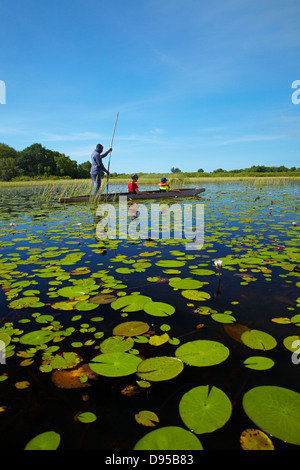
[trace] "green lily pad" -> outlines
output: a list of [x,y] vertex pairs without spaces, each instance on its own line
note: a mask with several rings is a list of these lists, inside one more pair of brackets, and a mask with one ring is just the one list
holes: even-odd
[[195,274],[201,276],[213,275],[217,273],[213,270],[205,269],[198,268],[196,269],[191,270],[191,274]]
[[197,289],[202,287],[203,283],[200,281],[190,278],[180,279],[182,278],[176,277],[175,278],[171,278],[169,281],[169,285],[174,288],[186,290],[191,289]]
[[94,413],[90,412],[83,412],[76,415],[76,420],[82,423],[89,423],[93,422],[97,420],[97,416]]
[[210,294],[202,291],[192,290],[188,289],[190,290],[184,290],[182,291],[182,295],[186,298],[190,300],[199,301],[205,301],[211,298]]
[[246,359],[243,364],[248,368],[250,369],[259,370],[265,370],[269,369],[275,365],[273,364],[275,364],[273,360],[269,358],[260,356],[253,356]]
[[69,369],[74,368],[77,364],[81,362],[82,359],[75,353],[73,352],[65,352],[61,355],[57,354],[50,360],[50,364],[53,369]]
[[144,305],[144,311],[149,314],[155,316],[163,317],[164,316],[168,316],[172,315],[175,311],[175,308],[171,305],[166,303],[160,302],[156,302],[150,301]]
[[36,330],[38,331],[34,331],[27,333],[20,337],[20,343],[25,344],[33,345],[37,345],[44,344],[50,341],[55,337],[55,333],[51,331],[47,330]]
[[99,307],[97,306],[99,305],[90,302],[87,300],[83,301],[81,301],[77,303],[76,302],[75,308],[76,310],[81,311],[88,311],[93,310]]
[[185,425],[195,433],[199,434],[212,432],[222,427],[230,418],[232,410],[231,402],[225,393],[218,388],[214,386],[211,388],[207,385],[193,388],[183,395],[179,404],[179,413]]
[[152,431],[141,438],[134,446],[134,450],[161,450],[165,451],[168,450],[203,450],[202,444],[196,436],[191,432],[179,427],[175,426],[166,426]]
[[173,260],[161,260],[155,263],[155,264],[160,267],[167,268],[172,268],[181,267],[185,265],[186,263],[185,261]]
[[66,297],[70,299],[74,299],[83,295],[88,294],[93,290],[98,289],[99,286],[92,285],[88,286],[84,286],[83,284],[75,285],[67,287],[63,287],[56,292],[61,296]]
[[245,412],[254,423],[265,432],[281,440],[291,444],[300,445],[300,422],[299,418],[300,400],[300,394],[296,392],[286,388],[274,386],[259,386],[247,391],[243,398],[243,407]]
[[37,317],[35,321],[38,323],[42,323],[42,324],[50,322],[54,320],[54,317],[51,315],[41,315]]
[[[298,335],[292,335],[294,336],[289,336],[285,338],[284,337],[283,344],[285,347],[285,348],[294,353],[295,353],[297,349],[299,349],[300,340],[300,336]],[[297,343],[294,342],[298,341],[297,342]],[[299,344],[298,342],[299,340]]]
[[110,353],[101,354],[93,358],[89,365],[90,369],[100,375],[108,377],[117,377],[130,375],[136,372],[138,366],[142,359],[132,354],[121,352],[114,352]]
[[139,364],[137,370],[137,375],[142,378],[148,381],[162,381],[171,379],[178,375],[182,372],[184,366],[182,361],[173,357],[161,356],[159,357],[154,357],[146,359]]
[[128,337],[141,335],[145,333],[149,330],[149,326],[147,323],[139,321],[132,321],[128,322],[125,322],[118,325],[113,329],[113,334],[115,335],[126,336]]
[[4,332],[0,332],[0,351],[7,347],[10,343],[11,339],[11,336],[8,334]]
[[105,304],[110,303],[116,300],[117,298],[117,297],[111,294],[105,294],[101,293],[89,299],[90,304],[91,303],[98,304]]
[[133,347],[134,343],[134,341],[131,337],[125,338],[122,336],[113,336],[106,339],[101,343],[100,348],[100,349],[102,353],[116,352],[125,352],[129,350]]
[[34,297],[28,296],[30,297],[26,297],[14,300],[15,301],[10,302],[9,307],[15,309],[19,309],[31,307],[36,307],[43,306],[44,304],[40,302],[38,297]]
[[111,303],[111,307],[115,310],[120,310],[120,308],[122,312],[134,312],[138,311],[143,310],[145,304],[153,300],[149,297],[143,295],[135,294],[130,294],[132,295],[127,295],[119,298]]
[[196,341],[191,341],[180,346],[176,349],[175,354],[177,358],[181,359],[184,363],[195,366],[200,367],[210,366],[218,364],[226,360],[229,355],[229,349],[221,343],[219,342],[208,340],[194,340]]
[[267,333],[259,330],[251,329],[253,330],[246,331],[241,335],[241,339],[244,344],[249,347],[253,349],[270,350],[276,347],[277,343],[274,337]]
[[136,422],[144,426],[148,426],[150,427],[155,426],[155,423],[159,422],[159,419],[157,415],[153,412],[147,410],[143,410],[134,415]]
[[56,450],[59,446],[61,439],[60,435],[57,433],[53,431],[47,431],[49,432],[45,432],[38,435],[28,442],[26,446],[25,445],[25,450]]
[[229,323],[234,323],[236,320],[233,316],[229,314],[219,313],[213,313],[211,316],[212,319],[217,322],[226,324]]

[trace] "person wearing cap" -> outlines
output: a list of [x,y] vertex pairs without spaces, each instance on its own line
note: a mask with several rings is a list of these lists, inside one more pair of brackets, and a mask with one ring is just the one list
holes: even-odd
[[106,152],[102,155],[103,147],[101,144],[97,144],[96,147],[91,156],[91,163],[92,163],[90,172],[94,189],[94,196],[96,196],[98,192],[101,185],[101,178],[103,170],[106,174],[110,174],[109,173],[104,166],[102,160],[104,158],[112,151],[112,147]]
[[[170,185],[169,184],[167,178],[163,177],[162,176],[161,181],[158,185],[159,185],[161,191],[165,191],[167,192],[171,191]],[[172,191],[177,192],[181,192],[180,190],[176,190],[172,189]]]
[[[136,173],[135,173],[131,175],[132,182],[128,183],[128,192],[132,194],[142,194],[142,193],[138,188],[137,181],[139,177]],[[148,194],[147,192],[143,192],[144,194]]]

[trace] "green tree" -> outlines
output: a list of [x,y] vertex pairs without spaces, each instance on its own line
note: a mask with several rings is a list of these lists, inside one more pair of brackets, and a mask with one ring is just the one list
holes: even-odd
[[77,162],[72,160],[64,154],[62,154],[58,152],[53,152],[54,154],[54,158],[56,166],[56,175],[59,176],[69,176],[73,178],[77,177]]
[[77,166],[77,177],[80,178],[89,178],[90,176],[91,162],[87,161],[83,163],[82,163]]
[[179,173],[182,171],[178,168],[172,167],[171,170],[172,173]]
[[43,174],[45,170],[43,170],[47,163],[46,150],[41,144],[36,143],[26,148],[22,151],[18,152],[17,161],[22,174],[26,176],[34,176]]
[[0,180],[4,181],[8,181],[18,175],[18,171],[16,159],[17,153],[15,149],[3,143],[0,143]]

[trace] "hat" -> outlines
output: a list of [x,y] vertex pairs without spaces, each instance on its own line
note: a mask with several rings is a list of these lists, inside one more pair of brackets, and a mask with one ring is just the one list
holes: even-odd
[[131,175],[131,177],[132,179],[137,178],[139,178],[137,174],[135,173]]
[[163,183],[165,182],[168,181],[167,178],[163,177],[162,176],[161,181]]

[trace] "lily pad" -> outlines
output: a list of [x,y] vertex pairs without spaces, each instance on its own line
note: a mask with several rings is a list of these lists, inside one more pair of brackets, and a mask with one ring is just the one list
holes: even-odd
[[257,370],[264,370],[269,369],[275,365],[273,364],[275,364],[273,360],[269,358],[260,356],[254,356],[247,358],[244,362],[244,364],[247,368]]
[[172,315],[175,311],[175,308],[171,305],[166,303],[160,302],[156,302],[150,301],[144,305],[144,311],[149,314],[155,316],[163,317],[164,316],[168,316]]
[[253,349],[270,350],[276,347],[277,343],[274,337],[267,333],[259,330],[251,329],[253,330],[246,331],[241,335],[241,339],[243,343]]
[[181,373],[184,366],[182,361],[173,357],[161,356],[159,357],[154,357],[146,359],[139,364],[137,370],[137,375],[142,378],[148,381],[162,381],[171,379],[175,377]]
[[265,432],[275,437],[291,444],[300,445],[300,423],[299,419],[300,399],[300,394],[296,392],[286,388],[274,386],[259,386],[247,391],[243,398],[243,407],[245,412],[254,423]]
[[108,377],[117,377],[130,375],[136,372],[138,366],[142,359],[132,354],[125,353],[121,352],[115,352],[109,353],[101,354],[93,358],[89,365],[91,369],[98,374]]
[[80,285],[75,285],[67,287],[63,287],[56,292],[61,296],[66,297],[70,299],[74,299],[81,296],[81,295],[88,294],[93,290],[98,289],[99,286],[92,285],[88,286],[81,285],[79,284]]
[[134,341],[131,337],[125,338],[122,336],[113,336],[106,339],[101,343],[100,348],[100,349],[102,353],[116,352],[125,352],[129,350],[133,347],[134,343]]
[[180,279],[182,278],[176,277],[175,278],[171,278],[169,281],[169,285],[174,288],[186,290],[191,289],[197,289],[202,287],[203,283],[200,281],[190,278]]
[[176,349],[175,354],[177,358],[181,359],[184,363],[195,366],[200,367],[210,366],[218,364],[226,360],[229,355],[229,349],[221,343],[219,342],[208,340],[194,340],[196,341],[191,341],[180,346]]
[[274,450],[274,445],[270,438],[263,432],[259,430],[255,429],[247,429],[240,435],[240,443],[243,450]]
[[157,415],[153,412],[147,410],[143,410],[134,415],[136,422],[144,426],[154,427],[156,425],[154,424],[159,422],[159,419]]
[[181,267],[185,265],[186,263],[185,261],[173,260],[161,260],[155,263],[158,266],[165,268],[172,268]]
[[231,402],[225,393],[220,389],[214,386],[210,390],[209,385],[192,388],[191,390],[184,394],[179,404],[179,413],[185,425],[195,433],[199,434],[212,432],[222,427],[230,418],[232,410]]
[[188,289],[190,290],[184,290],[182,291],[182,295],[186,298],[190,300],[199,301],[205,301],[211,298],[210,294],[202,291],[192,290]]
[[112,302],[116,300],[117,298],[117,297],[111,294],[105,294],[101,293],[89,299],[90,304],[91,303],[98,304],[107,304]]
[[50,341],[55,337],[55,333],[51,331],[47,330],[36,330],[38,331],[33,331],[26,334],[20,337],[20,343],[24,344],[33,345],[37,345],[44,344]]
[[130,294],[132,295],[127,295],[119,298],[111,303],[111,307],[115,310],[120,310],[120,308],[122,312],[134,312],[138,311],[143,310],[144,306],[146,303],[151,301],[152,299],[149,297],[143,295],[135,294]]
[[152,431],[141,438],[134,446],[134,450],[164,450],[162,451],[171,450],[203,450],[202,444],[196,436],[192,433],[180,427],[174,426],[166,426]]
[[113,333],[114,335],[127,336],[136,336],[141,335],[147,332],[150,328],[148,324],[144,322],[138,321],[132,321],[128,322],[125,322],[118,325],[113,329]]
[[78,421],[82,423],[91,423],[97,420],[97,416],[94,413],[90,412],[82,412],[76,415],[76,421]]
[[26,297],[14,300],[15,301],[10,302],[9,307],[15,309],[19,309],[31,307],[39,307],[45,305],[41,302],[39,302],[39,298],[38,297],[34,297],[28,296],[30,297]]
[[25,445],[25,450],[56,450],[59,446],[61,439],[60,435],[57,433],[53,431],[47,431],[49,432],[45,432],[38,435],[28,442],[26,446]]

